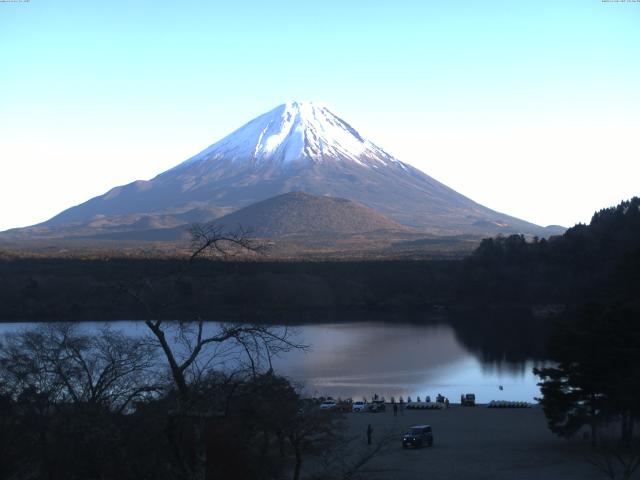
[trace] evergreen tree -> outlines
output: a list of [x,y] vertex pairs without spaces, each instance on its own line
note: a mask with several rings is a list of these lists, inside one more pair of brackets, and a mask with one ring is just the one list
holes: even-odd
[[621,439],[625,442],[630,442],[633,436],[633,425],[640,415],[640,312],[632,307],[622,307],[604,308],[598,305],[589,305],[577,316],[570,316],[558,325],[550,340],[549,347],[550,358],[558,364],[553,367],[535,369],[534,373],[540,376],[542,397],[540,401],[552,431],[562,436],[572,436],[587,424],[591,429],[592,442],[596,442],[598,425],[605,421],[621,421]]

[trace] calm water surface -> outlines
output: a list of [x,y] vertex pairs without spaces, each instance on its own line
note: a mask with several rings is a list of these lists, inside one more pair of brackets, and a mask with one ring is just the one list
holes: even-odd
[[[538,380],[532,373],[533,362],[518,363],[484,363],[458,340],[452,327],[447,325],[426,325],[353,322],[355,323],[333,323],[295,327],[297,342],[309,345],[308,351],[291,351],[274,360],[274,369],[299,385],[307,395],[330,395],[336,397],[368,398],[375,393],[386,396],[423,397],[429,394],[433,400],[438,392],[448,397],[457,403],[461,393],[475,393],[478,401],[483,403],[493,400],[509,400],[532,401],[541,394],[536,384]],[[121,330],[130,335],[147,335],[146,326],[141,322],[120,322],[109,323],[111,328]],[[0,325],[0,334],[36,327],[37,324],[7,323]],[[80,328],[96,331],[106,325],[101,322],[83,322]],[[219,325],[215,322],[207,322],[207,329],[214,329]]]

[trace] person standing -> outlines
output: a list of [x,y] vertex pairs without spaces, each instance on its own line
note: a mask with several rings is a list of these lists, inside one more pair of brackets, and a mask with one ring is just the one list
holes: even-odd
[[394,416],[398,417],[397,416],[398,410],[398,407],[396,403],[393,404],[393,408]]
[[404,414],[404,402],[402,396],[400,399],[400,413],[402,417]]
[[368,424],[366,432],[367,438],[367,444],[370,445],[372,444],[372,437],[373,429],[371,425],[372,424]]

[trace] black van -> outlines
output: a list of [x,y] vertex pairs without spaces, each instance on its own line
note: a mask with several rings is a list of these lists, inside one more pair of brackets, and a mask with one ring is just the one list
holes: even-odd
[[432,430],[430,425],[418,425],[410,427],[408,431],[403,435],[402,440],[403,448],[412,447],[433,446],[433,437]]

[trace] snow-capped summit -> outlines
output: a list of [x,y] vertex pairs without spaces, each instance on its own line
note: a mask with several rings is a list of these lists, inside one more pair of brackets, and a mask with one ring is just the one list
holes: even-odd
[[290,101],[256,118],[177,167],[186,167],[198,162],[213,162],[227,160],[236,163],[250,163],[255,167],[265,167],[284,166],[293,163],[340,161],[350,160],[364,166],[385,165],[396,160],[371,142],[363,138],[352,126],[335,114],[325,105],[320,103]]
[[484,207],[444,185],[417,169],[396,159],[358,133],[356,129],[324,105],[310,102],[287,102],[256,118],[191,158],[147,181],[137,181],[113,189],[82,204],[64,211],[38,227],[39,231],[70,228],[86,232],[114,226],[144,233],[145,229],[173,227],[214,218],[275,196],[298,191],[318,196],[327,196],[353,200],[369,207],[403,225],[420,229],[433,234],[488,234],[521,232],[544,236],[547,232],[543,228]]

